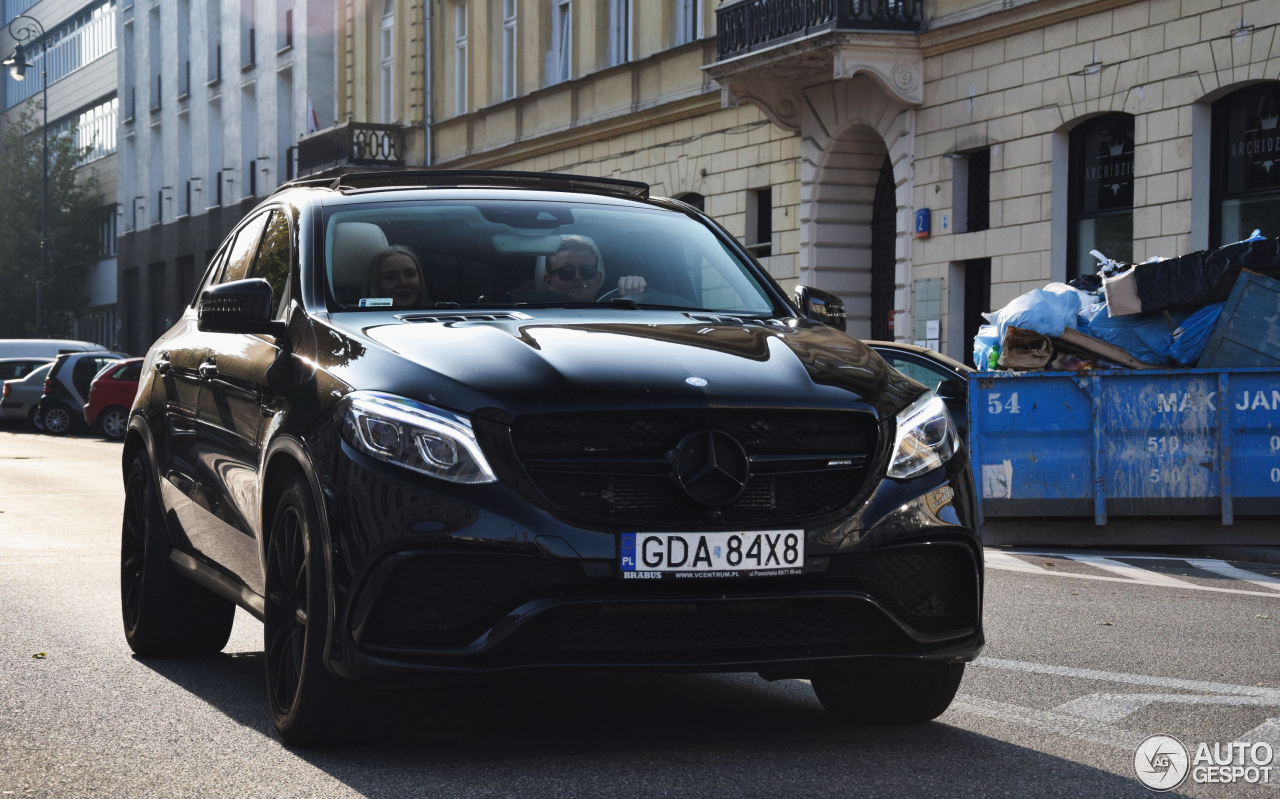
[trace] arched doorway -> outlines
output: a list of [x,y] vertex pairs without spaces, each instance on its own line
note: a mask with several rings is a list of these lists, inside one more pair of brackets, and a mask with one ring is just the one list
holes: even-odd
[[880,133],[865,124],[851,124],[839,132],[820,155],[812,186],[814,199],[806,242],[811,248],[812,285],[840,295],[845,301],[849,333],[859,338],[893,338],[888,328],[894,305],[896,266],[896,183],[889,154]]
[[896,187],[890,158],[886,155],[882,164],[875,192],[871,225],[872,232],[871,253],[871,316],[870,323],[872,339],[890,341],[894,339],[893,318],[896,278]]

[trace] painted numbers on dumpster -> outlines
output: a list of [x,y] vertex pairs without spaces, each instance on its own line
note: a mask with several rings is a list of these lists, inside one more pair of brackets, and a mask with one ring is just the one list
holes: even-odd
[[1018,392],[1013,392],[1007,401],[1001,401],[1002,393],[989,393],[987,401],[987,409],[989,414],[999,414],[1006,411],[1011,414],[1016,414],[1020,413],[1020,409],[1018,401]]

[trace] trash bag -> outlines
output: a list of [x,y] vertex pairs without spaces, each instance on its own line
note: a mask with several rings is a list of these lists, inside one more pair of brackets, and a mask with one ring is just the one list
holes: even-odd
[[1097,274],[1088,274],[1077,277],[1067,284],[1078,290],[1093,293],[1097,292],[1103,285],[1102,277]]
[[1020,371],[1041,370],[1047,365],[1054,355],[1054,349],[1050,340],[1041,334],[1015,327],[1008,327],[998,359],[999,369]]
[[1062,283],[1051,283],[1044,288],[1031,291],[1017,298],[1000,310],[985,314],[986,319],[999,329],[995,342],[1002,342],[1009,327],[1016,327],[1032,331],[1051,338],[1060,337],[1064,329],[1076,327],[1077,317],[1084,302],[1094,302],[1096,298]]
[[1188,316],[1188,312],[1171,312],[1168,318],[1163,314],[1111,316],[1108,312],[1106,303],[1100,301],[1081,310],[1077,328],[1080,332],[1122,349],[1143,363],[1155,366],[1169,365],[1170,357],[1166,351],[1171,329],[1179,324]]
[[1207,305],[1187,316],[1177,328],[1168,334],[1162,352],[1166,357],[1182,366],[1191,366],[1197,362],[1204,350],[1222,312],[1225,304],[1220,302]]
[[1135,268],[1136,292],[1141,302],[1141,309],[1145,313],[1174,309],[1194,309],[1206,304],[1226,300],[1242,269],[1249,269],[1274,278],[1280,278],[1280,239],[1251,238],[1210,251],[1200,251],[1154,263],[1138,264]]
[[974,341],[973,349],[974,357],[974,362],[980,371],[991,371],[995,369],[999,353],[999,347],[998,328],[993,325],[983,325],[979,329]]

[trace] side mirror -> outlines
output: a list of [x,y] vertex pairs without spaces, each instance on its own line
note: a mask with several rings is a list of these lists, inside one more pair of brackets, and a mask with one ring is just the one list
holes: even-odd
[[968,394],[968,385],[966,381],[959,378],[949,378],[941,382],[937,387],[936,394],[944,400],[967,400]]
[[198,314],[198,329],[203,332],[255,334],[266,334],[280,338],[287,335],[287,324],[273,319],[273,291],[269,282],[258,277],[220,284],[202,294]]
[[841,331],[846,331],[846,312],[843,300],[835,294],[803,285],[798,287],[794,299],[805,317],[822,323]]

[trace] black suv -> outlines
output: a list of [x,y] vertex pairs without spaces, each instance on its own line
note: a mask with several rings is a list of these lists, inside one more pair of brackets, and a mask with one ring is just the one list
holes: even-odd
[[688,204],[649,196],[646,184],[549,174],[432,171],[351,175],[286,184],[243,220],[218,251],[190,308],[148,352],[123,454],[126,495],[122,549],[122,604],[127,639],[139,655],[216,652],[227,642],[236,604],[263,621],[269,704],[282,737],[290,743],[321,742],[356,730],[369,684],[392,678],[554,667],[758,672],[769,679],[808,678],[829,712],[856,721],[925,721],[943,712],[981,644],[982,559],[968,456],[941,400],[844,332],[843,308],[835,296],[802,287],[794,303],[730,234]]

